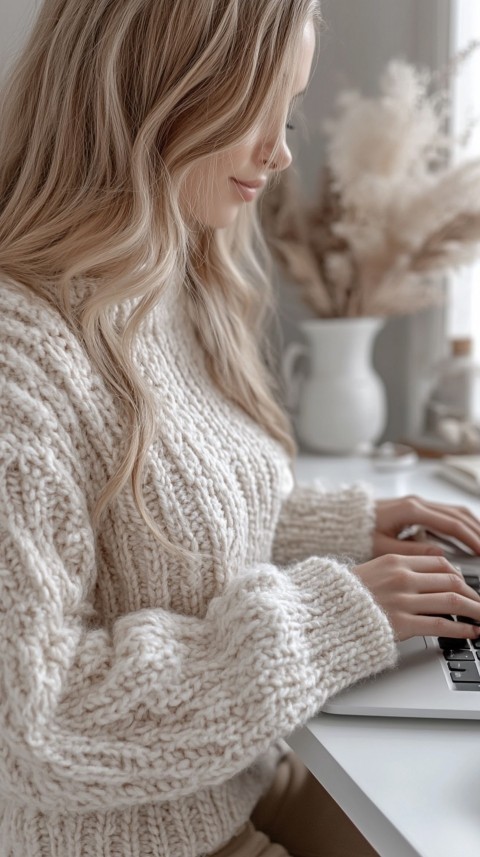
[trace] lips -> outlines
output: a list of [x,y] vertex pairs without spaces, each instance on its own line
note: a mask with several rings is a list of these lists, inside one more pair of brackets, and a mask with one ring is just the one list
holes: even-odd
[[249,181],[237,179],[232,179],[238,184],[243,186],[252,190],[257,190],[263,188],[266,182],[266,179],[261,179],[252,181],[248,180]]
[[250,181],[244,181],[232,177],[231,180],[241,198],[246,202],[250,202],[254,200],[259,190],[264,187],[266,181],[261,179]]

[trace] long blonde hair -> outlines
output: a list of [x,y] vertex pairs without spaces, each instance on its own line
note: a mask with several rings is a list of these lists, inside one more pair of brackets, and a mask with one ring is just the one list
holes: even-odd
[[[179,205],[181,187],[189,169],[214,151],[222,152],[239,143],[255,125],[267,105],[277,104],[288,113],[287,94],[305,23],[319,14],[315,0],[45,0],[31,35],[4,88],[0,134],[0,273],[10,282],[20,284],[54,305],[80,338],[90,358],[125,409],[129,425],[128,446],[117,470],[101,492],[92,515],[95,524],[129,480],[139,512],[160,542],[167,545],[146,508],[142,494],[142,474],[155,431],[156,418],[151,394],[134,366],[133,345],[140,324],[172,283],[188,290],[191,315],[208,358],[209,371],[222,390],[293,455],[296,450],[288,420],[275,400],[273,375],[266,367],[259,344],[272,303],[265,251],[254,208],[242,212],[234,226],[197,235],[194,248]],[[96,286],[78,308],[69,301],[73,282],[89,278]],[[111,308],[129,299],[137,299],[123,330],[118,330],[112,320]]]

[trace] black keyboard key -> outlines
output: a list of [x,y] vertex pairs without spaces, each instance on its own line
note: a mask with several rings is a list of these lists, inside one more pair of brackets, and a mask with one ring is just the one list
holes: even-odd
[[454,651],[468,648],[468,644],[466,639],[460,639],[444,637],[439,637],[438,640],[439,645],[442,650],[452,650]]
[[474,659],[473,653],[468,649],[464,650],[458,650],[454,651],[450,650],[444,650],[443,653],[444,656],[447,661],[453,660],[464,661],[473,661]]
[[[464,672],[453,671],[449,674],[451,678],[454,683],[458,683],[464,681],[469,681],[469,679]],[[477,678],[479,678],[478,673],[476,677]]]
[[471,642],[474,648],[476,649],[480,649],[480,639],[476,639],[478,640],[472,640]]
[[455,691],[480,691],[480,683],[472,683],[474,682],[469,683],[457,683],[453,686]]
[[463,576],[466,583],[473,588],[476,589],[480,588],[480,579],[477,575],[473,575],[465,574]]
[[460,671],[456,671],[454,670],[450,672],[450,677],[454,683],[475,682],[480,682],[480,676],[475,663],[468,662],[464,662],[464,668]]
[[465,665],[469,663],[469,661],[463,660],[464,661],[456,660],[449,660],[447,662],[449,670],[454,671],[462,671],[466,669]]
[[480,621],[475,620],[469,617],[462,616],[458,616],[457,618],[459,622],[462,622],[476,626],[480,626]]

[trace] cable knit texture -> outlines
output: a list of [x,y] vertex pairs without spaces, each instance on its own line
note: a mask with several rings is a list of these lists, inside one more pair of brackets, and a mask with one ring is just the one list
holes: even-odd
[[220,847],[241,827],[272,780],[282,738],[311,717],[332,693],[395,662],[395,648],[390,624],[340,555],[365,554],[370,543],[373,511],[369,494],[355,487],[336,495],[290,485],[287,459],[279,445],[218,391],[210,379],[183,300],[169,294],[143,324],[134,356],[156,399],[159,427],[147,461],[144,492],[149,511],[171,542],[192,550],[192,560],[175,560],[161,550],[136,509],[130,489],[125,489],[94,535],[90,517],[96,497],[120,460],[128,435],[117,403],[62,319],[42,301],[2,286],[0,290],[1,419],[0,446],[1,537],[0,586],[0,854],[4,857],[200,857]]

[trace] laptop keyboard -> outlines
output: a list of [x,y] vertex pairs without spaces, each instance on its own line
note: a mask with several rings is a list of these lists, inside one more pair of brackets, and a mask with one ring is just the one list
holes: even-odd
[[[453,685],[454,690],[463,691],[480,691],[480,638],[476,640],[459,639],[444,637],[438,637],[438,643],[448,666],[450,680]],[[464,574],[465,581],[480,595],[480,578],[476,575]],[[473,620],[458,616],[457,621],[466,621],[471,624]],[[475,624],[480,625],[477,621]]]

